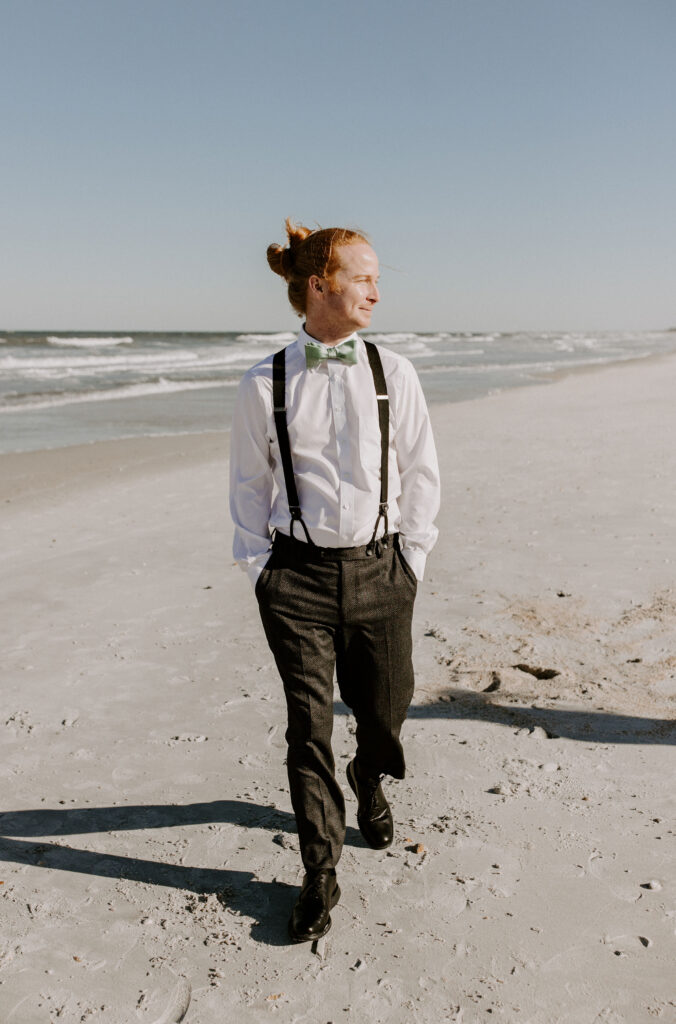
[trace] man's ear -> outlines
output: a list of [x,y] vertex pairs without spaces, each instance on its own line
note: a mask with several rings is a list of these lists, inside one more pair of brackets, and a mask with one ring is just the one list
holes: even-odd
[[321,293],[323,292],[323,279],[316,275],[311,275],[308,281],[308,285],[311,291]]

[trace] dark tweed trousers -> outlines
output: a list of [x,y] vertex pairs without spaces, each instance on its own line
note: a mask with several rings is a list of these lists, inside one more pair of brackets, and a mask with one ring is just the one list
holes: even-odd
[[288,709],[287,762],[291,799],[297,821],[302,860],[307,871],[335,867],[341,855],[345,832],[345,803],[336,775],[331,743],[333,720],[333,682],[335,669],[341,697],[355,715],[358,765],[362,775],[404,777],[406,767],[399,735],[413,695],[411,617],[418,582],[400,552],[396,535],[387,547],[368,555],[365,548],[322,549],[277,533],[269,560],[255,587],[265,633],[283,682]]

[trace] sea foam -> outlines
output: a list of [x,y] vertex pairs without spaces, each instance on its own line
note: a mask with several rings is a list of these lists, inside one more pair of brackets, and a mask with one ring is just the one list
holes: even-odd
[[7,405],[0,405],[0,414],[12,412],[31,411],[75,404],[157,396],[187,391],[232,387],[237,386],[237,381],[220,379],[205,381],[171,381],[162,379],[152,382],[117,386],[105,390],[61,393],[48,396],[40,395],[29,397],[10,394],[5,397],[11,399]]
[[49,344],[63,347],[86,348],[90,348],[114,346],[126,344],[133,344],[134,338],[129,336],[121,337],[114,336],[108,337],[91,337],[87,338],[75,337],[47,336],[46,340]]

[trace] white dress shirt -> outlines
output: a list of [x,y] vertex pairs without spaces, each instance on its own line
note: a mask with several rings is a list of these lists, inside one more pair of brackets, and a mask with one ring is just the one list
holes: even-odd
[[[325,547],[365,546],[372,537],[379,507],[381,443],[375,386],[364,343],[357,337],[357,364],[351,365],[329,359],[307,370],[304,347],[310,338],[301,327],[298,339],[286,347],[286,413],[293,466],[303,519],[315,544]],[[233,555],[254,584],[269,557],[272,530],[290,535],[290,515],[273,411],[271,355],[246,371],[240,383],[231,434],[230,473],[230,508],[235,527]],[[416,371],[406,358],[379,346],[389,398],[390,413],[388,523],[390,532],[399,531],[402,553],[418,579],[422,579],[426,558],[439,533],[433,523],[439,508],[439,472],[429,416]],[[304,541],[302,526],[296,522],[293,536]],[[381,519],[377,535],[381,536],[385,525]]]

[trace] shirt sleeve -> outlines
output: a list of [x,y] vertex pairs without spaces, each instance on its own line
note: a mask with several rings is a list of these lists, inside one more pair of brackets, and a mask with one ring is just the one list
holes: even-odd
[[254,586],[269,557],[271,542],[269,525],[273,485],[273,480],[267,424],[268,418],[264,395],[257,379],[247,372],[240,383],[231,431],[230,462],[230,510],[234,525],[233,556]]
[[402,553],[418,580],[422,580],[427,556],[437,540],[438,530],[434,524],[440,506],[440,483],[438,463],[429,414],[418,377],[412,365],[405,361],[400,381],[401,387],[396,390],[397,397],[395,446],[401,483],[401,494],[398,500],[401,515],[400,538]]

